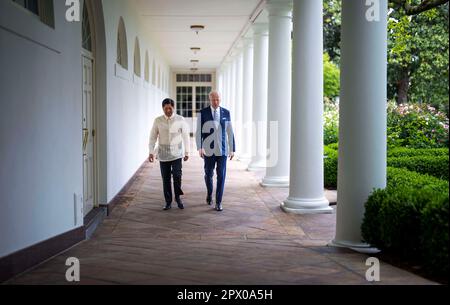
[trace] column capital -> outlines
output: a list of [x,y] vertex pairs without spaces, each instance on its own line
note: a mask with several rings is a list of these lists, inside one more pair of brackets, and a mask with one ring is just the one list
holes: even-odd
[[292,0],[268,0],[266,6],[266,8],[269,14],[269,17],[281,17],[292,18],[293,2]]
[[238,46],[234,48],[233,49],[231,53],[231,56],[230,56],[234,62],[234,60],[239,60],[239,57],[243,55],[243,50],[245,49],[241,46]]
[[244,49],[246,49],[252,46],[253,42],[253,38],[249,37],[243,37],[242,40],[243,45]]
[[251,28],[253,28],[252,29],[254,36],[267,36],[268,34],[268,24],[266,23],[254,23]]
[[230,67],[232,63],[232,59],[230,57],[226,57],[223,63],[224,67],[228,68]]

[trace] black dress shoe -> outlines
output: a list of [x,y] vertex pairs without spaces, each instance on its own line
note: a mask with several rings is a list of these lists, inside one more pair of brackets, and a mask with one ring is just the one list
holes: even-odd
[[165,210],[166,211],[171,209],[171,204],[166,204],[166,205],[163,210]]
[[215,207],[216,211],[222,212],[220,211],[223,211],[223,208],[221,203],[217,203],[219,204],[216,204],[216,209]]
[[184,206],[181,200],[182,199],[177,199],[176,201],[179,209],[184,209]]
[[208,205],[212,205],[212,198],[207,197],[206,200],[206,201]]

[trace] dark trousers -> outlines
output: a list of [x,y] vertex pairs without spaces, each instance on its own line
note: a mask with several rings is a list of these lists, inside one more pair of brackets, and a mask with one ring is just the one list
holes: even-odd
[[175,194],[175,199],[178,200],[183,193],[181,189],[182,173],[182,159],[177,159],[177,160],[166,162],[160,162],[160,166],[163,183],[163,188],[165,200],[167,204],[171,204],[173,199],[172,194],[171,179],[173,174],[173,182]]
[[213,182],[214,170],[217,164],[217,180],[216,199],[216,203],[222,203],[222,200],[224,189],[226,174],[227,156],[216,156],[206,157],[206,155],[204,159],[205,163],[204,170],[205,168],[205,181],[207,189],[208,194],[208,198],[212,198],[213,190]]

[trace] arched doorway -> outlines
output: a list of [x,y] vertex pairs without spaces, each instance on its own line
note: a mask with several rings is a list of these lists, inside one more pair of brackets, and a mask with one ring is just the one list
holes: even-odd
[[82,73],[82,118],[83,184],[83,211],[85,217],[88,214],[95,208],[106,203],[106,83],[105,38],[103,12],[102,8],[101,1],[85,0],[82,7],[82,32],[81,51]]

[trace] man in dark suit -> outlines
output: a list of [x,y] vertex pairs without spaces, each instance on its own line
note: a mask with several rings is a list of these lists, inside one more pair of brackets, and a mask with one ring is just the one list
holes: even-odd
[[233,130],[232,126],[230,113],[227,109],[220,107],[220,96],[218,92],[212,91],[209,96],[211,105],[201,111],[198,117],[197,122],[196,142],[200,157],[204,159],[205,181],[207,189],[207,196],[206,201],[208,205],[212,205],[213,183],[214,170],[216,167],[217,175],[216,200],[215,210],[219,211],[223,211],[222,201],[226,175],[227,158],[233,159],[236,150]]

